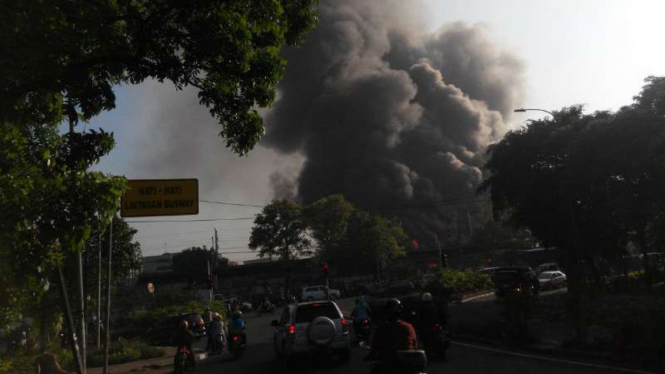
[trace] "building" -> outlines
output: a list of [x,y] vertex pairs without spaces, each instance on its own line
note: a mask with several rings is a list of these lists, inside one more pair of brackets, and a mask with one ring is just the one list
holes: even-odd
[[165,253],[161,255],[151,256],[143,256],[143,273],[148,274],[165,273],[173,271],[173,253]]

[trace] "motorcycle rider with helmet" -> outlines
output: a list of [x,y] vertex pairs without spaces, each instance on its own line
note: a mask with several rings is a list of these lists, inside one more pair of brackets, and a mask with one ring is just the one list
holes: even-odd
[[185,348],[187,351],[187,361],[192,368],[196,369],[196,364],[193,352],[192,346],[195,339],[194,335],[189,328],[189,324],[186,320],[182,320],[179,325],[179,329],[173,339],[174,344],[176,347],[176,352],[178,352],[181,348]]
[[383,311],[385,323],[377,328],[372,339],[371,350],[365,360],[379,359],[380,363],[376,367],[373,372],[380,373],[393,373],[399,369],[398,355],[398,351],[411,351],[417,349],[417,336],[415,330],[411,324],[401,319],[402,305],[398,299],[389,299],[384,302]]

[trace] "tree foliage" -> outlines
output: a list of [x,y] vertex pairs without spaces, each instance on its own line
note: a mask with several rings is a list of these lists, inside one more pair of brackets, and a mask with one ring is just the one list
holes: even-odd
[[91,132],[79,134],[60,135],[56,125],[35,125],[0,122],[0,268],[0,278],[4,285],[0,295],[0,326],[6,326],[6,322],[16,318],[22,306],[38,302],[47,283],[54,283],[53,270],[68,254],[82,250],[92,231],[106,225],[115,211],[118,199],[123,190],[124,179],[107,176],[99,172],[86,171],[113,147],[112,135],[104,132]]
[[633,104],[622,108],[615,113],[603,112],[584,114],[580,106],[566,108],[556,112],[553,118],[534,121],[526,128],[511,132],[499,143],[489,149],[490,159],[486,165],[490,176],[481,187],[481,191],[490,190],[495,214],[507,213],[512,224],[527,228],[546,245],[562,248],[573,277],[582,263],[597,280],[599,275],[595,264],[600,257],[614,262],[625,253],[627,243],[634,243],[645,253],[656,248],[663,238],[657,228],[662,227],[665,198],[665,109],[665,78],[648,77],[640,95],[636,96]]
[[188,275],[190,280],[196,282],[202,282],[208,274],[208,264],[213,272],[215,265],[221,258],[215,259],[216,253],[212,248],[208,249],[205,247],[192,247],[174,255],[173,258],[173,268],[174,272]]
[[307,224],[303,216],[303,211],[300,205],[288,200],[276,200],[263,208],[262,212],[257,215],[252,229],[249,246],[253,250],[259,250],[259,257],[276,258],[287,261],[312,254],[310,249],[311,241],[307,234]]
[[219,122],[227,146],[237,153],[244,154],[251,150],[264,132],[262,119],[255,108],[269,106],[275,98],[275,88],[284,71],[285,61],[280,55],[281,47],[298,44],[316,23],[315,0],[212,0],[190,1],[160,0],[149,1],[127,0],[77,0],[62,2],[23,0],[0,2],[0,72],[0,119],[4,122],[40,124],[58,122],[63,115],[75,123],[80,115],[85,120],[115,107],[114,85],[125,83],[136,84],[148,79],[172,82],[179,89],[188,86],[197,87],[200,101]]
[[318,245],[319,256],[325,260],[330,260],[335,257],[335,254],[344,250],[344,247],[347,243],[347,228],[351,217],[355,209],[353,205],[347,201],[342,195],[331,195],[315,202],[305,208],[305,218],[312,235]]

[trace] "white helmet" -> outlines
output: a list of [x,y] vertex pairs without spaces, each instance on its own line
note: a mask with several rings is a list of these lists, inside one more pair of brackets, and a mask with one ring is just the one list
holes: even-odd
[[424,302],[430,302],[434,299],[433,298],[430,292],[426,292],[422,294],[421,299]]

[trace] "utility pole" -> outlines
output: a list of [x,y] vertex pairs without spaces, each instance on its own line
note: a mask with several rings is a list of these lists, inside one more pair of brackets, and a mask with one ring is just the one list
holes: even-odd
[[[108,251],[107,274],[107,297],[106,304],[107,308],[106,315],[105,343],[104,362],[103,374],[108,374],[108,362],[110,339],[110,326],[111,304],[112,267],[112,259],[113,237],[113,220],[112,218],[109,228],[109,246]],[[116,218],[114,212],[113,218]]]
[[214,230],[215,234],[214,235],[214,246],[215,252],[214,250],[215,255],[214,262],[214,268],[216,269],[218,265],[219,255],[219,246],[218,233],[216,227]]
[[442,260],[442,249],[440,243],[438,239],[438,235],[436,233],[434,236],[436,248],[437,248],[438,252],[439,267],[441,268],[443,267]]
[[101,319],[102,289],[102,235],[100,232],[99,236],[98,251],[98,279],[97,300],[96,329],[96,348],[97,350],[101,349],[101,329],[102,321]]
[[77,279],[79,295],[79,306],[80,310],[79,321],[79,335],[82,369],[82,374],[87,374],[86,357],[86,332],[85,303],[85,299],[83,281],[83,260],[81,251],[78,251],[76,256],[77,274]]
[[[211,272],[211,266],[210,261],[207,261],[207,279],[211,279],[209,278],[212,277]],[[214,297],[213,294],[213,287],[209,288],[209,301],[212,301]]]

